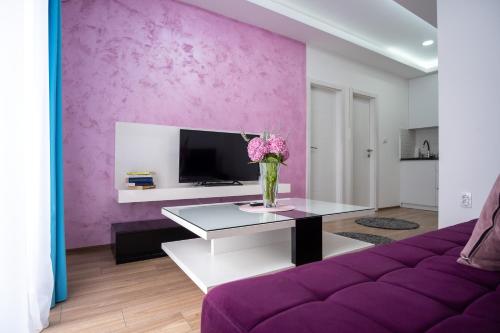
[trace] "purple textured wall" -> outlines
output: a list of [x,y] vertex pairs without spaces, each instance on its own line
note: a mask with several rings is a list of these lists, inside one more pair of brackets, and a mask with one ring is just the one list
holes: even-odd
[[66,238],[68,248],[108,244],[110,223],[146,219],[160,218],[160,207],[168,203],[117,204],[113,182],[114,166],[114,127],[116,121],[124,121],[237,131],[241,129],[254,132],[280,127],[283,134],[290,133],[291,156],[288,167],[282,167],[282,181],[292,183],[293,196],[303,196],[305,192],[305,148],[306,130],[305,47],[302,43],[186,5],[168,0],[73,0],[63,3],[63,82]]

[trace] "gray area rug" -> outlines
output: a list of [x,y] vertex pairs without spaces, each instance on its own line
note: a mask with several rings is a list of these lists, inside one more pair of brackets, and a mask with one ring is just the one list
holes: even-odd
[[366,242],[377,245],[380,244],[384,244],[391,243],[393,240],[387,237],[370,234],[363,233],[349,232],[337,232],[339,233],[335,233],[335,234],[346,237]]
[[412,222],[400,219],[379,217],[375,217],[371,218],[360,218],[355,221],[357,224],[369,227],[384,229],[397,230],[406,230],[415,229],[419,228],[419,224]]

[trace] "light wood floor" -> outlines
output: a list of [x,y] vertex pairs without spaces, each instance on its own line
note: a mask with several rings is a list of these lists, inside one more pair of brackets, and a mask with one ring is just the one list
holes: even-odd
[[[70,251],[67,256],[68,270],[68,299],[54,308],[50,315],[50,327],[43,332],[161,332],[190,333],[199,332],[201,306],[203,294],[195,285],[168,257],[120,265],[116,265],[109,247],[100,247]],[[359,226],[351,219],[325,224],[325,229],[332,232],[347,231],[369,233],[389,237],[397,240],[437,229],[437,214],[433,212],[400,208],[382,209],[376,214],[380,216],[400,218],[419,223],[421,227],[415,230],[397,231],[370,228]]]

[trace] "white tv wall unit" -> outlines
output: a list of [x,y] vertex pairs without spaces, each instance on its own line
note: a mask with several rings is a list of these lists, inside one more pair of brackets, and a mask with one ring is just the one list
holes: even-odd
[[[116,122],[115,127],[115,188],[117,192],[117,203],[125,203],[192,199],[256,195],[261,193],[259,182],[243,182],[243,185],[206,187],[180,183],[178,182],[179,162],[179,148],[180,128],[173,126],[158,125],[124,122]],[[155,171],[154,180],[158,188],[147,190],[128,190],[126,182],[126,173],[130,171],[143,171],[142,170]],[[280,184],[278,189],[279,193],[289,193],[291,189],[291,184]]]

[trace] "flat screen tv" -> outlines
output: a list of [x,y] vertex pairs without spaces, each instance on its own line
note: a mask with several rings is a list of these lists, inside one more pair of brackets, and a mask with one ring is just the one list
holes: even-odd
[[[240,134],[236,133],[232,133],[180,129],[179,166],[179,183],[199,183],[209,185],[216,185],[222,183],[233,183],[237,184],[240,181],[256,181],[259,177],[259,168],[258,164],[249,164],[249,158],[247,154],[246,143]],[[248,135],[250,139],[258,135]]]

